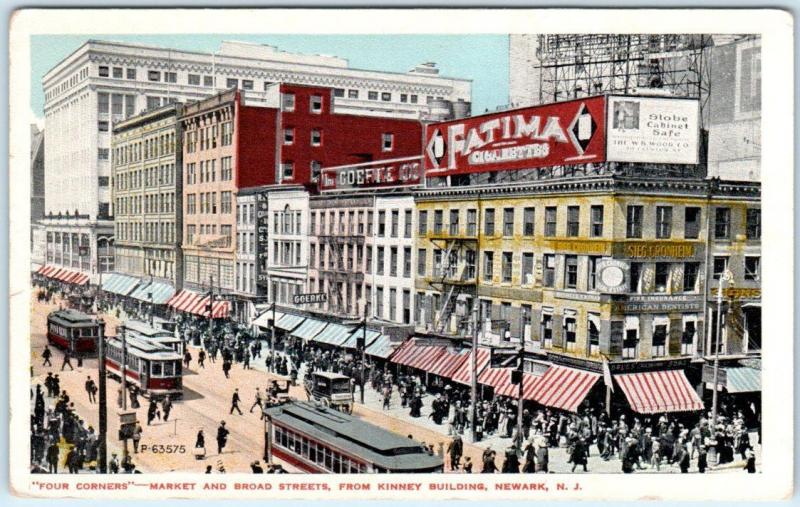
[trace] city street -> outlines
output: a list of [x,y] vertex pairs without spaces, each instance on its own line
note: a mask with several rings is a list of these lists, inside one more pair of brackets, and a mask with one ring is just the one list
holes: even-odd
[[[222,465],[227,472],[250,472],[250,463],[262,459],[264,445],[263,426],[257,407],[250,413],[257,385],[264,392],[272,379],[284,378],[267,372],[264,361],[268,354],[266,346],[261,358],[251,360],[252,369],[246,370],[235,363],[227,380],[223,374],[220,360],[213,362],[207,359],[204,368],[198,368],[197,358],[199,349],[189,346],[193,359],[189,369],[184,371],[184,397],[175,402],[168,421],[157,420],[147,427],[147,400],[140,400],[141,406],[136,412],[144,430],[139,453],[134,455],[134,462],[140,471],[159,471],[204,472],[207,465],[212,465],[215,473]],[[58,304],[45,304],[34,301],[31,319],[32,329],[31,343],[33,355],[32,386],[42,382],[48,371],[60,374],[62,388],[68,392],[77,412],[96,429],[98,424],[97,405],[90,402],[83,386],[88,375],[97,381],[97,359],[86,359],[80,369],[74,359],[75,370],[60,371],[63,355],[53,347],[52,368],[42,367],[41,353],[46,342],[45,327],[47,314],[58,308]],[[399,395],[395,390],[390,410],[382,410],[382,398],[368,386],[364,405],[357,403],[354,412],[356,416],[401,435],[409,435],[445,453],[451,438],[447,436],[447,425],[436,425],[429,416],[431,396],[425,396],[421,418],[410,418],[408,408],[401,407]],[[501,467],[504,451],[510,440],[490,435],[477,445],[470,444],[470,436],[467,431],[464,436],[464,456],[470,456],[474,464],[473,472],[480,472],[481,453],[488,445],[498,453],[496,464]],[[117,400],[119,382],[110,378],[107,385],[109,452],[122,456],[121,442],[116,439],[119,423]],[[603,462],[593,445],[587,466],[590,472],[611,473],[620,471],[620,462],[616,458]],[[571,471],[566,449],[550,449],[550,472],[562,473]],[[223,453],[218,455],[215,439],[217,428],[223,419],[231,433]],[[204,430],[207,453],[205,460],[197,460],[193,453],[196,434],[200,429]],[[244,415],[229,413],[232,394],[237,387],[240,393]],[[113,334],[119,320],[112,315],[102,313],[108,334]],[[304,389],[299,385],[290,388],[290,397],[306,400]],[[736,461],[719,470],[738,471],[743,464]],[[660,473],[678,473],[678,467],[663,465]],[[760,445],[755,445],[755,452],[760,467]],[[276,461],[290,471],[295,471],[290,465]],[[751,434],[751,441],[756,442],[756,434]],[[447,471],[450,461],[445,459]]]

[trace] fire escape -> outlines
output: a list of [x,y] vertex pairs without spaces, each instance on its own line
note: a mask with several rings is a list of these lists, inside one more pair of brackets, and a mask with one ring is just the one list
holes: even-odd
[[[355,285],[360,287],[364,280],[364,274],[358,267],[357,247],[359,247],[363,256],[364,236],[354,234],[354,224],[350,224],[349,230],[346,230],[344,222],[339,223],[339,234],[323,235],[319,236],[321,246],[326,245],[327,257],[320,272],[321,280],[327,280],[329,297],[328,308],[330,312],[342,315],[355,315],[357,311],[357,303],[356,298],[351,292]],[[349,296],[345,298],[345,286]]]
[[453,222],[452,215],[448,230],[436,224],[429,238],[434,247],[434,262],[432,274],[428,281],[431,287],[442,296],[438,310],[434,307],[433,324],[433,331],[441,334],[462,336],[468,333],[470,324],[469,319],[472,304],[477,304],[477,262],[478,240],[476,223],[469,223],[465,234],[461,230],[457,221]]

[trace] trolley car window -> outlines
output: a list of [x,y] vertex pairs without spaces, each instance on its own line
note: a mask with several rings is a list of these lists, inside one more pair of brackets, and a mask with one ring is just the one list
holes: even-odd
[[165,377],[169,377],[174,376],[174,363],[171,361],[165,361],[164,364],[164,375]]
[[151,372],[152,376],[161,376],[162,374],[162,364],[157,362],[153,362],[151,366]]

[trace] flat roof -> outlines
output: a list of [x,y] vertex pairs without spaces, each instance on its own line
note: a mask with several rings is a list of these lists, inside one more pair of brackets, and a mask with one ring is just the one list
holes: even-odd
[[70,326],[83,325],[96,325],[97,321],[94,317],[79,311],[72,309],[68,309],[64,310],[59,310],[49,314],[48,319],[54,321],[59,321],[63,324]]
[[280,405],[269,408],[267,412],[274,422],[332,445],[381,467],[396,471],[426,471],[443,466],[443,460],[437,456],[428,454],[423,448],[420,442],[394,433],[351,415],[308,402],[291,401]]

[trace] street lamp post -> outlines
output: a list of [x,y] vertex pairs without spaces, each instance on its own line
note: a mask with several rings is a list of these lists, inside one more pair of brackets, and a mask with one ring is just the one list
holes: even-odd
[[716,335],[714,357],[713,381],[712,404],[712,424],[715,429],[718,415],[718,391],[719,369],[719,358],[720,342],[722,338],[722,316],[723,284],[731,284],[732,280],[732,273],[727,269],[720,277],[717,289],[717,310],[716,327],[717,331]]
[[99,435],[98,458],[98,473],[107,473],[107,385],[106,381],[105,348],[105,323],[103,319],[99,319],[98,352],[98,382],[99,400],[98,404],[99,412],[99,422],[98,429]]
[[471,382],[471,409],[470,414],[471,436],[473,443],[477,442],[477,434],[476,430],[477,418],[477,364],[478,342],[478,305],[474,303],[473,315],[472,350],[470,360]]
[[150,284],[148,294],[149,301],[150,305],[149,312],[149,323],[152,328],[153,325],[154,315],[153,292],[153,286],[152,288],[153,281],[153,277],[154,276],[150,275]]

